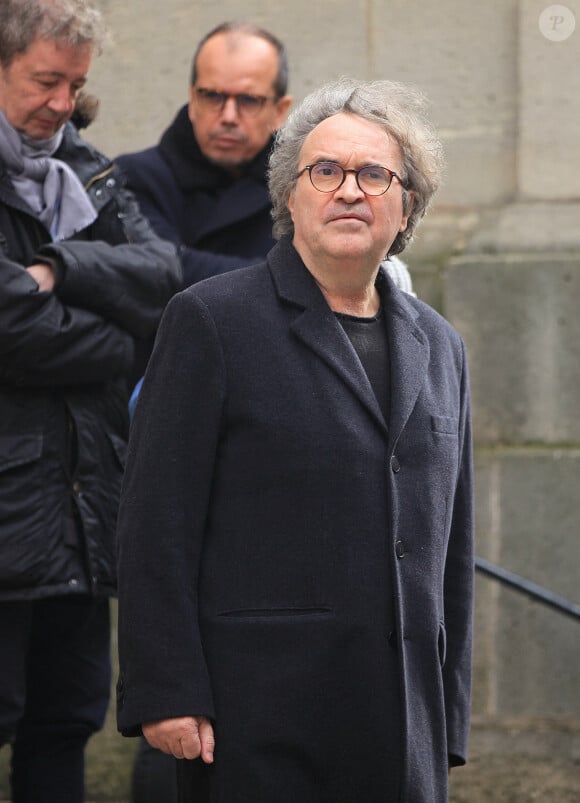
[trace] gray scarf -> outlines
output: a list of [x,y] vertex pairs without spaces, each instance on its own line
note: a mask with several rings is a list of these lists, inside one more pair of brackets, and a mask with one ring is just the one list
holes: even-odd
[[30,207],[36,216],[50,232],[53,241],[64,240],[91,224],[96,219],[97,214],[77,175],[65,162],[51,157],[61,145],[64,132],[64,125],[51,139],[35,140],[19,132],[10,125],[4,114],[0,109],[0,159],[4,162],[9,176],[16,192]]

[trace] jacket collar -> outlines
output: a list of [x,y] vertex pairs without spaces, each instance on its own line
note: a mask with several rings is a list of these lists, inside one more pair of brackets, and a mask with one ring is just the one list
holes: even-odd
[[[112,162],[89,143],[81,137],[76,126],[70,120],[65,126],[62,141],[54,156],[67,163],[76,174],[86,190],[97,179],[112,172],[114,167]],[[7,172],[4,162],[0,158],[0,200],[34,217],[34,211],[16,193]],[[100,206],[97,201],[96,206]]]
[[289,240],[283,237],[268,256],[268,263],[280,301],[295,306],[296,314],[291,323],[291,328],[298,338],[331,368],[361,402],[385,436],[389,435],[390,443],[394,445],[411,413],[425,378],[429,357],[429,346],[424,332],[417,323],[420,302],[399,290],[381,267],[377,283],[387,323],[390,355],[391,394],[390,419],[387,427],[367,376],[346,334],[330,308],[312,276]]
[[382,301],[385,309],[389,339],[391,384],[390,435],[391,445],[395,445],[414,408],[419,394],[425,382],[430,358],[430,348],[428,338],[418,321],[423,302],[398,289],[382,267],[383,280]]

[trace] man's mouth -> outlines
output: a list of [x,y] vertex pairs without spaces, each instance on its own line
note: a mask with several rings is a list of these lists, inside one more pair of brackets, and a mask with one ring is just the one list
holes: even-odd
[[329,217],[329,222],[343,221],[351,221],[368,222],[367,218],[364,214],[355,212],[345,212],[337,215],[333,215]]
[[63,121],[59,118],[56,119],[52,118],[44,118],[36,117],[35,122],[39,125],[44,128],[50,128],[55,129],[59,128]]
[[239,146],[243,144],[243,138],[225,132],[223,133],[216,133],[211,135],[211,141],[219,145],[229,147],[234,147]]

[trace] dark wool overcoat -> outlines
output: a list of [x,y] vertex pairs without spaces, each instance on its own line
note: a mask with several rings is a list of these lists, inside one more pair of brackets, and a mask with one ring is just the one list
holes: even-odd
[[[390,349],[391,401],[389,422],[385,422],[355,350],[293,246],[283,239],[262,264],[201,282],[177,295],[167,307],[136,411],[119,520],[120,646],[117,725],[127,735],[136,734],[142,722],[201,713],[213,718],[216,735],[215,762],[191,800],[218,803],[441,803],[447,800],[447,765],[465,762],[470,700],[473,563],[472,540],[472,464],[467,364],[462,340],[447,322],[424,303],[399,291],[386,276],[380,284]],[[201,765],[196,761],[179,764],[196,774]]]

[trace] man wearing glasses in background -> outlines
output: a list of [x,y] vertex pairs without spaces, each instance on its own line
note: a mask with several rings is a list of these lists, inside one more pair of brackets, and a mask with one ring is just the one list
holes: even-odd
[[287,93],[288,65],[285,47],[273,34],[252,24],[226,21],[213,29],[201,40],[194,55],[188,104],[181,109],[156,146],[140,152],[121,156],[117,161],[127,175],[130,186],[137,196],[142,210],[160,236],[171,241],[180,249],[185,287],[204,278],[245,266],[264,256],[273,245],[271,207],[266,180],[267,159],[272,146],[272,136],[285,120],[292,99]]
[[[251,23],[230,21],[216,26],[200,40],[193,58],[188,105],[182,107],[156,147],[118,157],[117,162],[126,174],[129,186],[138,199],[141,209],[159,236],[174,243],[181,257],[184,288],[205,278],[252,264],[264,257],[275,242],[272,233],[271,205],[267,185],[267,160],[273,144],[273,135],[285,121],[293,98],[288,95],[288,60],[285,45],[270,32]],[[394,255],[384,265],[399,288],[413,294],[411,278],[406,265]],[[133,380],[137,380],[143,372],[151,347],[150,341],[137,357]]]

